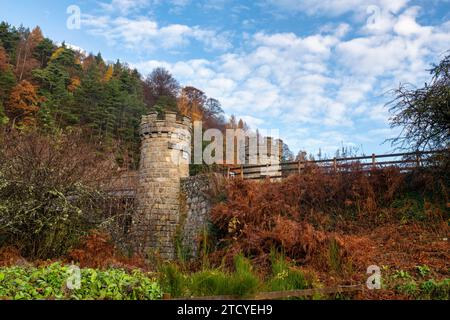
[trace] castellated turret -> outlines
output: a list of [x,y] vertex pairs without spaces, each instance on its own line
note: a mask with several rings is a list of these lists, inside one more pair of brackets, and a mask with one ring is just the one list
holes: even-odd
[[189,165],[191,157],[191,147],[192,125],[191,119],[187,117],[177,118],[177,113],[167,112],[160,117],[156,112],[143,117],[141,124],[141,155],[139,173],[139,185],[137,193],[137,208],[133,221],[133,241],[137,250],[142,253],[147,254],[152,252],[160,254],[163,259],[175,259],[175,239],[179,222],[180,202],[180,179],[189,177]]

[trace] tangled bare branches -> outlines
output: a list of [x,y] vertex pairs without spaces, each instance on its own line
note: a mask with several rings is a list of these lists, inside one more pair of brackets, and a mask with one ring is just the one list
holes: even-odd
[[417,89],[406,85],[401,85],[398,89],[394,91],[395,99],[390,103],[391,107],[390,110],[393,115],[391,122],[391,127],[398,127],[402,129],[400,136],[392,140],[392,143],[399,146],[404,149],[412,148],[415,150],[432,150],[449,148],[450,144],[450,54],[442,60],[439,65],[434,66],[430,71],[432,75],[432,79],[431,84],[427,84],[422,88]]
[[68,247],[75,243],[83,233],[97,225],[99,216],[98,198],[100,197],[99,186],[111,169],[110,161],[98,155],[92,146],[85,143],[77,132],[50,137],[34,132],[18,133],[12,132],[1,137],[0,162],[0,245],[17,245],[24,256],[32,258],[49,258],[64,254]]

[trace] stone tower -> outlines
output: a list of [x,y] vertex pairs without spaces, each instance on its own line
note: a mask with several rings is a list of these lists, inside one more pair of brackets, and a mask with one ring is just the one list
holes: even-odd
[[141,124],[141,155],[139,173],[139,184],[137,194],[137,208],[133,222],[134,242],[138,251],[142,253],[157,252],[165,259],[175,259],[175,239],[178,230],[180,211],[180,179],[189,177],[189,166],[191,155],[191,145],[192,123],[190,118],[184,116],[182,120],[177,119],[176,113],[166,112],[161,119],[156,112],[143,117]]

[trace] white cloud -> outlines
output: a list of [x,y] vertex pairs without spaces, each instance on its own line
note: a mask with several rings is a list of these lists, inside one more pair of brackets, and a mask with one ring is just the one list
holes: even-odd
[[107,16],[95,16],[84,14],[82,20],[83,26],[87,27],[89,32],[97,36],[104,37],[111,45],[115,45],[119,43],[130,49],[137,50],[154,50],[158,48],[169,49],[180,48],[189,44],[193,41],[201,42],[206,50],[225,50],[230,48],[231,44],[226,34],[207,29],[200,28],[199,26],[190,26],[179,24],[172,24],[165,26],[159,26],[157,22],[145,17],[130,18],[122,16],[114,18]]
[[59,47],[63,45],[63,44],[68,48],[81,53],[85,55],[87,54],[87,51],[81,47],[76,45],[65,42],[56,42],[56,45]]
[[238,114],[237,116],[238,118],[243,120],[250,128],[256,128],[261,127],[263,126],[265,122],[263,119],[255,117],[248,115],[240,115]]
[[206,10],[222,10],[228,3],[229,5],[230,0],[207,0],[202,4],[202,8]]
[[193,60],[169,64],[162,62],[151,61],[139,63],[134,65],[146,73],[159,64],[169,68],[185,85],[192,85],[200,87],[210,95],[219,99],[228,113],[242,114],[244,109],[247,115],[263,114],[265,116],[283,117],[283,111],[303,106],[297,115],[290,115],[294,121],[315,122],[314,113],[327,113],[327,123],[336,123],[342,121],[348,124],[348,119],[344,119],[345,107],[341,104],[333,104],[331,100],[327,100],[325,105],[323,100],[315,99],[318,95],[325,94],[325,87],[334,81],[327,76],[327,61],[331,55],[331,48],[339,42],[339,37],[334,34],[318,35],[302,38],[290,33],[270,34],[258,33],[250,39],[253,49],[246,53],[240,53],[224,54],[215,61]]
[[[66,47],[67,47],[73,50],[81,53],[82,54],[86,55],[87,53],[87,51],[81,47],[68,43],[65,43]],[[63,44],[59,44],[57,45],[61,45]]]
[[170,0],[170,3],[173,7],[168,11],[171,13],[177,14],[181,14],[184,9],[191,4],[191,0]]
[[[371,78],[382,77],[386,87],[396,85],[400,82],[422,83],[428,77],[427,70],[430,62],[439,58],[442,53],[449,49],[450,33],[445,24],[440,26],[422,26],[416,22],[417,8],[412,8],[399,15],[392,25],[392,29],[383,34],[375,34],[352,39],[341,43],[336,46],[336,50],[340,64],[351,71],[354,76]],[[392,81],[385,81],[389,77]]]
[[190,4],[191,0],[171,0],[170,3],[177,7],[184,7]]
[[368,111],[367,109],[367,114],[371,120],[377,120],[383,122],[387,122],[389,118],[388,109],[385,105],[373,105]]
[[114,12],[118,12],[122,14],[127,14],[138,11],[140,9],[154,5],[158,4],[159,0],[113,0],[107,3],[102,1],[100,4],[101,8],[110,13]]
[[396,34],[403,36],[428,36],[432,31],[432,27],[423,27],[419,25],[416,21],[416,19],[419,13],[420,9],[419,7],[412,7],[407,10],[402,14],[400,16],[396,22],[394,26],[394,30]]
[[319,1],[315,0],[268,0],[267,3],[286,11],[293,12],[304,12],[310,15],[317,15],[338,16],[350,12],[358,14],[366,13],[367,9],[372,6],[376,6],[382,10],[394,13],[396,13],[406,5],[411,0],[323,0]]

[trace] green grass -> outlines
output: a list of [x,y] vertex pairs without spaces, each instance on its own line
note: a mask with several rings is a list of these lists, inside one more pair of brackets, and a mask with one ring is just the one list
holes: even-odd
[[186,289],[188,279],[180,270],[178,266],[175,264],[166,263],[159,267],[159,279],[164,292],[169,294],[173,297],[181,297],[187,294]]
[[206,268],[201,271],[187,275],[182,272],[178,267],[172,264],[163,265],[160,269],[162,287],[166,293],[170,293],[172,297],[201,296],[209,296],[232,295],[238,297],[244,297],[249,296],[257,292],[261,285],[259,277],[253,272],[253,268],[249,260],[239,254],[235,259],[235,272],[228,272],[219,268],[213,269]]
[[271,254],[272,270],[272,276],[267,282],[267,289],[270,291],[277,291],[300,290],[310,288],[311,286],[306,280],[302,271],[294,267],[291,263],[287,262],[283,255],[272,252]]
[[187,297],[222,296],[249,297],[258,292],[271,291],[277,291],[300,290],[314,287],[305,277],[302,271],[286,260],[282,254],[271,253],[272,272],[265,281],[255,272],[250,260],[241,255],[237,255],[234,259],[234,272],[227,271],[223,268],[210,268],[206,267],[202,270],[191,274],[183,272],[180,268],[173,264],[164,265],[159,269],[160,275],[160,282],[165,293],[170,293],[172,297],[176,298],[181,297]]
[[330,270],[337,273],[341,273],[343,271],[343,267],[344,263],[342,258],[341,255],[341,251],[340,247],[338,243],[335,239],[332,239],[329,244],[328,253],[328,263]]

